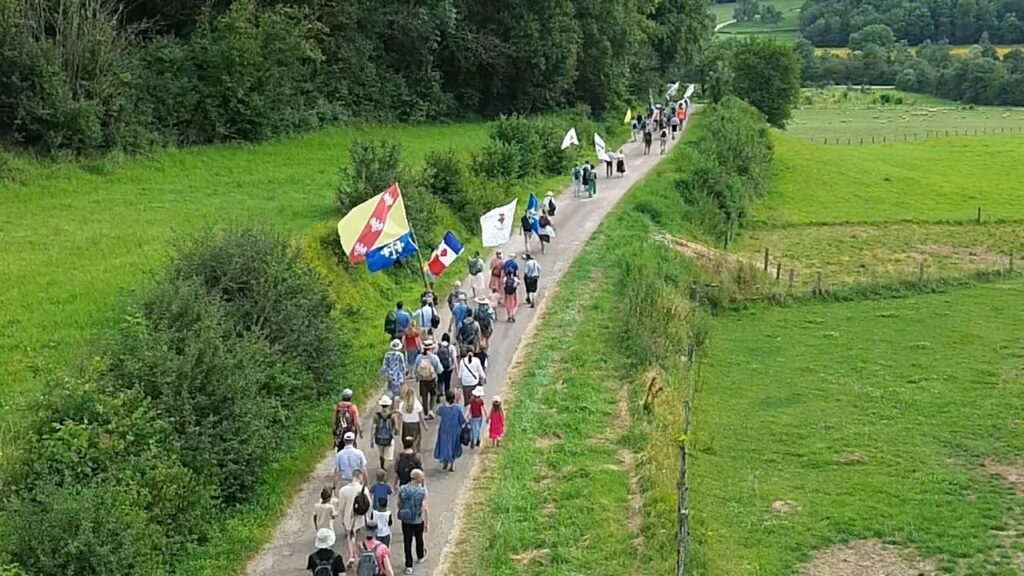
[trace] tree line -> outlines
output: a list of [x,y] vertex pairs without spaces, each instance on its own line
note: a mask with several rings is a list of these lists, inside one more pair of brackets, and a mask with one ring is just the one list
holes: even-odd
[[1006,44],[1024,43],[1024,0],[807,0],[800,11],[800,28],[802,36],[817,46],[837,47],[844,46],[851,35],[871,25],[882,24],[889,26],[897,39],[914,46],[926,41],[956,44],[973,44],[981,41],[982,35],[987,33],[992,42]]
[[139,0],[0,0],[0,142],[49,153],[144,149],[157,145],[259,140],[349,119],[412,121],[544,112],[584,102],[595,115],[622,108],[629,93],[641,93],[692,66],[710,38],[711,20],[705,0],[428,0],[384,6],[369,0]]
[[849,36],[851,52],[847,55],[830,53],[815,54],[814,46],[805,38],[798,42],[796,48],[801,64],[803,82],[808,85],[853,84],[894,85],[898,90],[932,95],[969,104],[1024,106],[1024,50],[1014,48],[1000,57],[995,47],[984,33],[980,43],[972,46],[966,55],[953,55],[948,44],[926,41],[913,49],[904,42],[897,42],[895,33],[887,25],[875,24]]

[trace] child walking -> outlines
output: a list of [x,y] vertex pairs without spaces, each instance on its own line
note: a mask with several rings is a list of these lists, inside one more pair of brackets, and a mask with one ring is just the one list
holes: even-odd
[[502,405],[501,397],[497,395],[493,397],[491,409],[487,417],[489,428],[489,437],[493,447],[499,446],[505,432],[505,416]]
[[468,413],[470,425],[471,437],[470,448],[480,447],[482,428],[485,416],[485,408],[484,391],[483,386],[478,385],[472,391],[472,397],[468,403]]
[[388,507],[388,498],[379,498],[375,500],[375,506],[372,512],[373,521],[377,526],[377,534],[376,539],[381,543],[389,547],[391,546],[391,528],[393,521],[392,514]]

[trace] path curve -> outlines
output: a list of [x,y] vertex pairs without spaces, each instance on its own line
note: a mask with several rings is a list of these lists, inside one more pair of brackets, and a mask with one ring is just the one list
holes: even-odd
[[[556,197],[556,214],[553,220],[557,233],[546,254],[531,251],[543,268],[538,297],[543,300],[551,288],[559,281],[603,219],[633,185],[641,179],[664,157],[657,154],[659,145],[656,138],[650,155],[644,156],[641,142],[629,143],[622,147],[627,159],[627,172],[624,177],[605,178],[603,165],[599,167],[598,194],[594,199],[574,199],[569,188]],[[330,451],[310,475],[284,514],[272,539],[249,563],[245,572],[246,576],[304,576],[307,556],[313,551],[314,532],[311,518],[313,504],[318,502],[321,488],[330,484],[334,465],[334,452]],[[430,507],[430,528],[426,540],[428,554],[425,564],[415,566],[415,574],[422,576],[436,571],[442,550],[447,546],[461,512],[455,505],[478,459],[476,452],[467,449],[452,473],[443,472],[439,463],[432,458],[438,421],[432,421],[422,443]],[[521,304],[516,324],[505,323],[504,309],[500,307],[490,350],[486,398],[505,392],[507,373],[516,352],[529,326],[534,322],[537,310]],[[392,563],[400,575],[404,561],[401,530],[396,520],[392,540]],[[379,393],[368,399],[360,399],[363,430],[370,430],[372,413]],[[359,441],[367,456],[370,477],[374,480],[378,468],[376,453],[368,449],[368,438]],[[522,253],[524,247],[522,235],[514,234],[511,240],[500,248],[506,255],[511,252]],[[456,260],[455,270],[465,271],[466,258]],[[442,306],[443,318],[442,326],[448,326],[447,306]],[[381,339],[381,356],[386,350],[386,343]],[[468,278],[463,278],[463,286],[469,287]],[[538,196],[542,197],[544,190],[537,190]],[[678,141],[669,140],[670,148]]]

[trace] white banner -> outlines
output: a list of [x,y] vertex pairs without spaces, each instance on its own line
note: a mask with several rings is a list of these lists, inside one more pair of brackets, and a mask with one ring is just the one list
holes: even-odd
[[515,218],[515,213],[518,199],[514,199],[511,203],[494,209],[481,216],[480,220],[482,235],[483,247],[493,247],[502,245],[509,241],[512,231]]
[[568,131],[563,139],[561,146],[561,149],[565,149],[572,145],[579,145],[577,134],[574,127]]
[[666,92],[666,100],[670,100],[672,97],[678,90],[680,86],[680,82],[677,81],[673,84],[669,85]]
[[601,137],[595,132],[594,135],[594,143],[598,159],[602,161],[607,161],[610,159],[607,153],[607,148],[605,143]]
[[683,96],[684,99],[689,99],[695,91],[695,85],[693,84],[689,84]]

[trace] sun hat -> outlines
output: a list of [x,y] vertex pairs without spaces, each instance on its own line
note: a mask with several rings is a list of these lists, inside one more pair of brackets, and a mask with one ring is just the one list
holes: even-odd
[[379,405],[384,407],[391,406],[393,402],[391,398],[387,395],[383,395],[380,399],[379,401]]
[[508,254],[508,259],[515,259],[516,257],[516,253],[512,252]]
[[343,439],[347,441],[350,440],[354,440],[355,438],[355,433],[351,431],[349,431],[344,433]]
[[474,299],[474,303],[481,304],[489,304],[489,300],[484,296],[479,296]]
[[477,386],[472,390],[472,395],[478,397],[483,397],[485,394],[484,390],[482,386]]
[[552,191],[548,191],[546,194],[547,197],[552,197],[554,195]]
[[453,286],[454,286],[455,289],[461,288],[462,284],[461,281],[455,281]]
[[351,399],[353,395],[353,391],[347,388],[342,391],[342,399],[346,400]]
[[492,402],[497,403],[501,403],[502,401],[501,397],[499,395],[495,395],[492,400]]
[[393,339],[390,344],[390,348],[397,351],[402,349],[402,344],[401,340],[397,339]]
[[335,542],[335,533],[329,528],[321,528],[317,533],[315,541],[315,547],[318,549],[326,549],[332,547]]
[[426,339],[423,343],[424,350],[425,349],[430,349],[435,347],[435,341],[432,339]]

